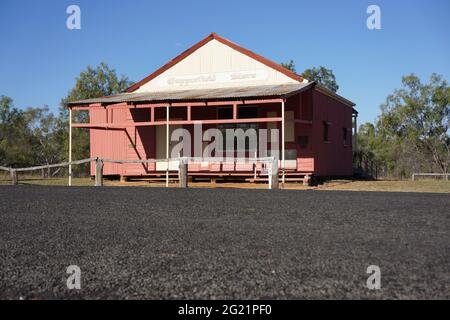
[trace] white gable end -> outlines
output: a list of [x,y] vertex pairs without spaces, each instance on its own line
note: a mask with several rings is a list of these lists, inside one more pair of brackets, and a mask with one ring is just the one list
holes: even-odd
[[213,39],[173,66],[153,79],[143,85],[134,92],[147,92],[200,89],[251,86],[289,84],[299,82],[274,69],[214,39]]

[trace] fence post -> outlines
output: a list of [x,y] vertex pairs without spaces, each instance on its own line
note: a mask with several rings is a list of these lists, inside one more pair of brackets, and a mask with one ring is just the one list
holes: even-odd
[[258,155],[256,149],[254,153],[255,162],[253,164],[254,178],[256,181],[257,175],[257,160],[256,160]]
[[96,159],[95,170],[95,186],[103,186],[103,160],[99,158]]
[[184,160],[186,159],[180,158],[179,163],[179,187],[182,188],[187,188],[188,186],[188,168],[187,161]]
[[415,174],[413,172],[412,177],[412,181],[415,181]]
[[271,181],[271,189],[279,189],[279,174],[278,163],[278,159],[276,158],[274,158],[272,162],[272,168],[271,172],[272,176]]
[[311,183],[311,177],[309,175],[305,175],[303,181],[303,186],[309,186]]
[[18,178],[17,171],[11,168],[10,172],[11,176],[11,181],[12,185],[18,185]]

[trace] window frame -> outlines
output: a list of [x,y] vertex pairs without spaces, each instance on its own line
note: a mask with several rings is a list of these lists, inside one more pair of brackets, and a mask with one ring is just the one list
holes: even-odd
[[323,132],[322,130],[323,138],[322,136],[324,144],[325,143],[329,143],[331,142],[330,137],[330,129],[331,123],[327,121],[323,121]]

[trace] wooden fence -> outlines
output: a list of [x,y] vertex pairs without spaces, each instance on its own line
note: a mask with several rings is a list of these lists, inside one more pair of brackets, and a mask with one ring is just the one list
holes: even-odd
[[[95,186],[103,186],[103,169],[104,163],[151,163],[177,161],[179,162],[178,174],[179,178],[179,187],[188,188],[188,162],[231,162],[230,159],[234,162],[262,162],[270,165],[267,171],[267,174],[269,178],[269,189],[279,189],[279,175],[278,160],[276,160],[272,157],[266,158],[256,158],[252,159],[240,158],[226,159],[222,161],[216,158],[194,158],[182,157],[174,159],[156,159],[134,160],[120,160],[96,157],[98,158],[90,158],[74,161],[48,165],[44,165],[22,168],[16,168],[0,166],[0,170],[2,170],[10,172],[12,185],[17,185],[19,181],[18,173],[52,168],[65,167],[69,167],[85,163],[95,162]],[[168,187],[169,177],[169,166],[167,166],[166,173],[166,187]],[[71,186],[72,179],[69,174],[69,186]]]
[[412,181],[415,181],[416,179],[416,177],[425,176],[438,177],[442,176],[446,181],[448,181],[449,173],[442,173],[444,174],[436,173],[413,173],[412,176]]

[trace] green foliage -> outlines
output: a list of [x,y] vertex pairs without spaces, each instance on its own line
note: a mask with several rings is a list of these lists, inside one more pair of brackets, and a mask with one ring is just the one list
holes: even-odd
[[[32,165],[56,163],[68,160],[68,130],[69,126],[68,117],[69,112],[63,103],[71,101],[111,95],[124,91],[131,84],[125,76],[119,78],[114,69],[110,69],[106,64],[102,63],[96,68],[89,67],[78,76],[74,87],[62,101],[59,113],[55,115],[49,111],[48,107],[38,108],[29,108],[22,110],[14,108],[12,99],[1,95],[0,104],[0,165],[9,166],[28,166]],[[89,157],[89,129],[73,129],[73,159],[75,160]],[[88,122],[88,112],[73,112],[73,122]],[[87,167],[75,166],[74,172],[87,172]],[[51,175],[50,171],[46,174]]]
[[58,162],[62,155],[59,145],[58,136],[55,134],[57,129],[58,119],[49,110],[47,106],[43,108],[27,108],[24,112],[28,124],[28,128],[32,134],[31,145],[31,150],[36,163],[41,164],[50,164]]
[[13,100],[10,98],[5,96],[1,96],[0,103],[0,163],[5,166],[27,164],[33,156],[29,147],[32,137],[32,135],[28,127],[28,120],[24,113],[13,106]]
[[296,71],[295,64],[293,60],[288,61],[290,62],[285,63],[281,63],[280,65],[289,70],[295,73]]
[[315,81],[316,82],[320,85],[330,90],[331,91],[336,93],[338,91],[339,87],[336,81],[335,75],[331,69],[328,69],[322,66],[318,67],[319,68],[314,67],[310,69],[306,69],[301,76],[311,81]]
[[358,143],[359,149],[366,151],[366,152],[372,156],[374,156],[373,150],[374,150],[378,147],[378,142],[376,134],[376,130],[375,126],[371,123],[366,123],[359,126]]
[[[64,103],[77,100],[88,99],[117,94],[126,90],[132,83],[124,76],[118,77],[115,70],[108,67],[105,63],[102,63],[95,68],[88,66],[86,70],[81,72],[76,81],[75,85],[64,99],[62,99],[57,128],[58,134],[60,138],[61,148],[64,152],[63,159],[67,161],[68,153],[68,138],[69,116],[68,110],[64,105]],[[90,156],[89,147],[89,130],[85,129],[73,129],[72,136],[72,157],[74,160],[87,158]],[[85,123],[89,121],[88,115],[88,111],[74,111],[72,115],[73,117],[73,122],[80,123]],[[75,174],[79,170],[87,170],[82,166],[77,166],[74,170]]]
[[[315,67],[308,69],[306,69],[301,76],[311,81],[315,81],[315,82],[331,91],[336,93],[339,87],[336,81],[336,78],[332,70],[321,66]],[[280,65],[289,70],[295,73],[296,69],[294,61],[290,60],[289,62],[281,63]]]
[[131,83],[126,76],[118,77],[115,70],[110,68],[106,63],[100,63],[100,65],[95,68],[88,66],[86,70],[81,72],[79,76],[76,80],[75,86],[70,91],[67,97],[62,100],[63,103],[77,100],[101,97],[116,94],[122,92],[131,85]]
[[450,123],[450,88],[447,82],[440,76],[433,74],[428,84],[423,84],[417,76],[409,75],[402,78],[403,88],[394,91],[381,106],[381,113],[375,125],[365,124],[360,127],[358,138],[360,148],[374,154],[376,158],[385,162],[391,175],[404,177],[409,175],[413,172],[437,172],[448,173],[450,158],[450,139],[449,135]]

